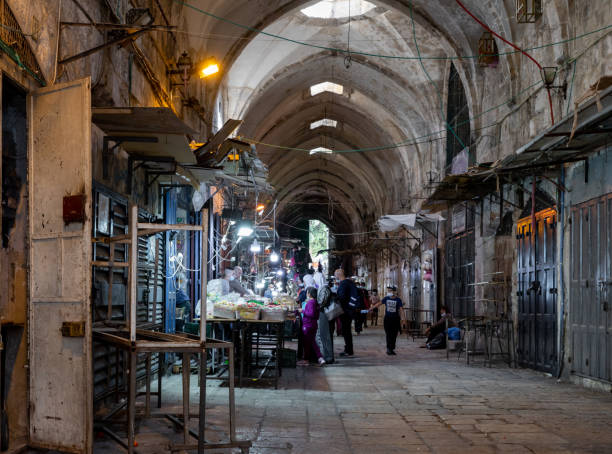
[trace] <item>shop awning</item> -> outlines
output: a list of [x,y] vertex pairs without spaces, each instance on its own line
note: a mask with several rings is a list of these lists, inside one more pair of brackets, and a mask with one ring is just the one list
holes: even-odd
[[538,168],[583,160],[590,154],[597,151],[601,146],[612,141],[612,86],[609,86],[590,101],[575,114],[566,117],[519,149],[516,153],[504,159],[494,170],[498,173],[515,173],[521,171],[532,171]]
[[437,214],[411,213],[406,213],[408,214],[388,215],[382,216],[377,222],[381,231],[385,232],[397,230],[401,227],[412,229],[419,227],[420,224],[424,222],[437,222],[445,220],[441,215]]
[[497,180],[493,174],[491,168],[478,167],[462,174],[452,175],[448,175],[438,184],[433,193],[422,205],[420,209],[435,213],[442,210],[456,203],[474,199],[485,195],[496,190],[497,184]]
[[195,131],[178,118],[169,108],[151,108],[136,107],[132,108],[92,108],[92,121],[109,136],[121,142],[121,147],[130,154],[134,154],[141,158],[159,158],[172,160],[180,164],[196,164],[196,156],[189,146],[190,138],[196,135]]

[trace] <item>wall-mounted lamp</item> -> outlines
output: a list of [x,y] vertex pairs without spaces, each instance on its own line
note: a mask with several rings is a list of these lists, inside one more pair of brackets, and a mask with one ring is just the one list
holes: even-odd
[[567,81],[564,81],[562,85],[553,85],[556,79],[558,71],[558,67],[541,67],[541,77],[545,87],[548,89],[556,89],[560,90],[563,94],[564,99],[566,98],[567,90]]
[[[183,52],[176,62],[176,69],[167,70],[167,75],[180,75],[182,83],[186,91],[188,83],[193,75],[197,72],[201,79],[207,78],[217,73],[221,70],[219,65],[214,57],[209,58],[200,64],[195,65],[187,52]],[[180,84],[172,84],[173,87]]]
[[208,59],[200,66],[199,75],[201,79],[206,78],[218,73],[220,70],[219,64],[214,57]]

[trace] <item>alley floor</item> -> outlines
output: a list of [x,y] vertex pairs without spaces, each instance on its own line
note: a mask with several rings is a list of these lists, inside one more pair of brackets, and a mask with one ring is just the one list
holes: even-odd
[[[384,333],[381,327],[374,327],[355,339],[355,357],[321,368],[315,366],[284,370],[279,389],[257,385],[236,389],[239,438],[253,440],[253,454],[444,453],[555,453],[612,453],[612,395],[557,381],[540,373],[523,369],[510,369],[504,364],[485,369],[479,361],[469,366],[454,353],[448,361],[444,351],[430,351],[419,348],[420,342],[400,338],[396,357],[386,356],[384,349]],[[160,419],[141,422],[137,439],[140,453],[164,453],[170,438],[178,442],[180,438],[167,421]],[[212,382],[207,399],[208,441],[224,439],[227,421],[227,388]],[[175,392],[167,391],[164,406],[179,408],[180,382],[175,375],[164,383]],[[122,452],[113,442],[99,438],[94,452]],[[335,338],[336,352],[342,348],[341,338]],[[195,393],[192,404],[198,401]],[[230,451],[206,451],[218,453]]]

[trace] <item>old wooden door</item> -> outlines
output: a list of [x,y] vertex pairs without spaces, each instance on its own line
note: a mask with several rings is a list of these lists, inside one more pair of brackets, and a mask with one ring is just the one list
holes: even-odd
[[547,372],[554,372],[557,362],[557,336],[556,239],[556,210],[547,209],[536,213],[536,234],[534,239],[531,217],[519,221],[517,235],[518,245],[518,346],[517,350],[519,363],[523,366]]
[[571,352],[568,359],[572,373],[591,378],[612,381],[612,208],[612,193],[573,207],[571,213],[570,320],[571,334]]
[[[84,79],[42,89],[30,94],[28,100],[30,163],[29,168],[29,243],[30,247],[29,364],[30,443],[34,446],[79,453],[92,452],[91,328],[90,302],[91,282],[91,187],[92,183],[91,146],[90,79]],[[70,195],[84,195],[84,222],[63,223],[63,199]],[[72,337],[62,335],[63,322],[85,323],[84,336]]]

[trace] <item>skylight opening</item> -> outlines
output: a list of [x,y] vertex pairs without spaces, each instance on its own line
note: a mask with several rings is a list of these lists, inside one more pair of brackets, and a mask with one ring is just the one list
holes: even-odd
[[327,81],[317,84],[310,87],[311,97],[321,93],[326,92],[330,92],[335,94],[342,95],[343,93],[343,86],[332,82]]
[[362,15],[377,7],[376,5],[364,0],[323,0],[300,11],[308,17],[324,19],[337,19],[344,18],[349,16],[354,17]]
[[321,153],[330,154],[334,152],[330,149],[323,147],[318,147],[313,149],[312,149],[309,154],[312,155],[317,153]]
[[325,118],[311,123],[310,125],[310,129],[312,130],[323,126],[330,127],[334,128],[337,127],[337,122],[338,121],[327,118]]

